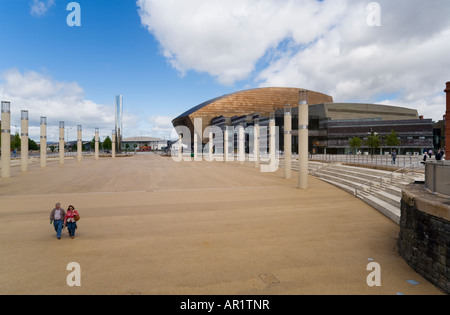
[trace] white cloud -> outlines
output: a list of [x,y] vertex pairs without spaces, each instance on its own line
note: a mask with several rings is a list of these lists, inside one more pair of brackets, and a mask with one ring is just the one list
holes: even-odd
[[149,122],[151,126],[151,132],[159,137],[166,138],[170,137],[171,136],[174,129],[172,123],[173,117],[157,115],[154,115],[149,118]]
[[372,1],[340,0],[226,0],[137,0],[141,23],[159,40],[162,52],[172,66],[183,74],[191,70],[210,74],[223,84],[229,85],[241,80],[253,80],[258,86],[297,86],[315,90],[332,95],[337,102],[358,101],[377,102],[388,99],[395,105],[417,108],[421,114],[434,119],[441,119],[444,110],[444,98],[443,91],[450,67],[450,25],[448,0],[429,0],[425,5],[423,1],[415,0],[378,1],[381,6],[381,27],[371,27],[367,26],[367,5]]
[[311,0],[282,1],[252,0],[193,0],[189,1],[171,0],[138,0],[139,13],[143,24],[159,41],[165,55],[174,68],[183,73],[190,70],[208,73],[216,77],[221,83],[228,84],[244,79],[253,71],[256,63],[269,49],[274,48],[286,38],[291,37],[297,42],[308,42],[319,36],[326,29],[332,26],[333,20],[327,19],[328,15],[339,16],[346,7],[341,5],[344,0],[336,0],[331,5]]
[[[50,77],[36,72],[30,71],[23,73],[16,69],[10,69],[0,74],[0,101],[11,101],[11,116],[12,132],[20,130],[20,110],[28,110],[30,123],[30,137],[38,140],[40,133],[39,129],[41,116],[47,117],[49,136],[49,140],[53,141],[58,138],[57,132],[59,121],[64,121],[67,128],[71,134],[71,139],[75,138],[77,125],[83,125],[83,138],[90,138],[94,129],[99,128],[102,135],[111,135],[115,122],[114,107],[98,104],[93,101],[85,99],[84,90],[75,82],[60,82]],[[124,113],[124,127],[135,118]]]
[[55,0],[46,0],[48,1],[42,0],[33,0],[30,4],[30,13],[34,16],[41,16],[45,14],[51,7],[55,5]]

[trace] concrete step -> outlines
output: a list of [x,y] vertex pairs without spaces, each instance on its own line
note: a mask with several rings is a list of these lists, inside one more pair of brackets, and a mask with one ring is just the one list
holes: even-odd
[[[315,175],[320,179],[351,194],[355,195],[355,189],[359,187],[357,197],[374,208],[397,224],[399,224],[400,216],[401,186],[410,182],[405,176],[402,180],[400,173],[400,179],[397,175],[391,179],[389,172],[374,170],[363,168],[357,168],[349,166],[333,165],[317,171]],[[381,182],[380,180],[381,175],[385,177]],[[368,181],[370,181],[372,187],[371,190]],[[362,186],[362,184],[368,184]]]
[[359,198],[371,206],[379,211],[398,225],[400,224],[400,220],[401,212],[399,207],[393,206],[393,205],[374,196],[366,193],[363,193],[358,195],[358,199]]
[[392,194],[384,190],[380,189],[374,189],[369,193],[373,196],[390,204],[400,209],[401,203],[401,193],[400,196]]
[[369,182],[377,182],[377,180],[379,184],[379,177],[374,176],[363,173],[349,172],[340,170],[333,167],[329,167],[324,169],[319,170],[316,174],[316,176],[320,176],[323,174],[339,177],[347,179],[359,184],[365,184]]
[[[390,219],[398,225],[400,221],[400,207],[392,205],[392,203],[379,198],[369,193],[361,190],[358,194],[358,198],[372,207]],[[332,185],[353,195],[354,195],[354,187],[339,182],[324,178],[319,178],[319,179]]]
[[354,187],[351,186],[341,182],[335,181],[331,179],[322,177],[318,177],[318,179],[323,181],[349,193],[350,194],[354,195],[355,193],[355,191]]
[[349,179],[331,174],[330,174],[322,172],[319,174],[314,175],[319,178],[327,181],[332,182],[346,186],[351,187],[353,194],[355,193],[355,189],[360,186],[359,184]]

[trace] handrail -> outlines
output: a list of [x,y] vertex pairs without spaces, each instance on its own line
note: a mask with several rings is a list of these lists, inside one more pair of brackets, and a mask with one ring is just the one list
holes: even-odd
[[[382,176],[372,180],[369,180],[367,181],[355,188],[355,197],[359,196],[358,195],[358,190],[362,190],[361,187],[366,186],[369,184],[369,191],[373,190],[372,189],[372,183],[379,180],[380,182],[380,187],[382,186],[383,182],[383,178],[390,176],[391,178],[391,184],[393,181],[393,175],[398,172],[402,171],[406,169],[411,168],[417,164],[417,165],[421,163],[422,163],[422,161],[418,161],[420,162],[413,163],[407,166],[397,170],[389,174],[385,175]],[[403,179],[403,174],[405,173],[402,173],[402,177]],[[413,169],[413,174],[414,172],[414,167]]]

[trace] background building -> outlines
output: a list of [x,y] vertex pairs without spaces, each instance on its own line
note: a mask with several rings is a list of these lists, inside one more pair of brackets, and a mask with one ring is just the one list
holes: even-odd
[[[334,103],[332,97],[322,93],[312,91],[308,91],[309,117],[309,152],[339,154],[355,153],[355,148],[351,148],[349,141],[355,137],[361,138],[363,144],[359,150],[366,153],[372,149],[364,144],[369,134],[374,133],[383,138],[395,131],[399,140],[399,145],[393,148],[382,141],[381,146],[373,151],[377,154],[383,154],[395,149],[401,154],[412,153],[420,153],[425,149],[433,149],[435,146],[433,133],[437,132],[433,126],[432,120],[420,117],[417,110],[389,105],[358,103]],[[194,118],[202,118],[203,130],[208,126],[212,125],[219,126],[223,131],[228,126],[242,125],[246,127],[254,125],[257,118],[260,126],[268,126],[269,116],[275,114],[276,124],[279,128],[279,138],[280,150],[284,150],[284,111],[286,106],[291,107],[292,125],[292,149],[295,154],[298,150],[298,109],[299,91],[304,90],[297,88],[262,88],[233,93],[212,99],[190,109],[172,121],[174,126],[186,126],[190,129],[192,140],[194,132]],[[252,135],[246,134],[246,144]],[[204,144],[209,139],[203,139]],[[238,143],[235,138],[235,148]]]
[[[285,104],[297,105],[299,98],[299,90],[303,90],[296,88],[285,88],[272,87],[268,88],[263,88],[241,91],[221,96],[205,102],[187,111],[172,121],[174,127],[181,126],[186,126],[190,129],[192,140],[194,133],[194,118],[202,118],[203,130],[211,124],[211,120],[220,116],[228,118],[256,113],[260,116],[266,116],[267,117],[277,109],[285,106]],[[324,102],[333,103],[333,97],[314,91],[309,91],[309,103],[311,104],[326,103]],[[203,138],[203,143],[207,140]]]
[[122,142],[122,150],[125,151],[129,150],[136,151],[134,150],[141,151],[164,150],[168,145],[168,140],[158,138],[148,137],[130,137],[128,138],[124,138]]
[[[412,153],[420,153],[425,149],[433,149],[433,123],[431,119],[420,119],[417,110],[406,108],[386,105],[357,103],[329,103],[309,105],[309,151],[317,153],[344,154],[355,153],[356,149],[366,152],[372,149],[364,143],[372,132],[383,139],[393,131],[397,134],[400,144],[394,147],[390,146],[383,140],[380,147],[374,149],[374,153],[379,154],[390,152],[394,149],[401,154]],[[284,109],[276,110],[276,124],[281,127],[282,133],[284,122]],[[360,148],[351,148],[349,140],[356,137],[362,139],[362,144]],[[293,120],[293,129],[297,126],[298,112],[298,107],[291,108]],[[297,139],[297,131],[293,130],[293,150],[298,146]],[[283,137],[280,137],[280,148],[283,149]]]

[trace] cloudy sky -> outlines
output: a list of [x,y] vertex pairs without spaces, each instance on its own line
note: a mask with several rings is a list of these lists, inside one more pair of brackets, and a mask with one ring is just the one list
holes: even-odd
[[49,125],[56,129],[59,121],[66,121],[69,137],[75,137],[77,124],[82,124],[85,138],[91,138],[95,127],[99,127],[103,136],[109,135],[114,127],[114,101],[117,94],[123,94],[125,117],[124,135],[170,137],[172,131],[170,121],[182,112],[209,99],[232,92],[252,88],[272,86],[305,88],[332,95],[336,102],[370,102],[415,108],[428,119],[441,120],[445,110],[444,83],[450,80],[450,6],[447,0],[381,0],[376,2],[356,0],[110,0],[79,0],[81,26],[68,26],[67,19],[72,11],[66,10],[70,0],[1,0],[0,6],[0,99],[11,101],[13,132],[20,127],[20,110],[27,109],[30,113],[30,136],[39,139],[39,116],[47,116]]

